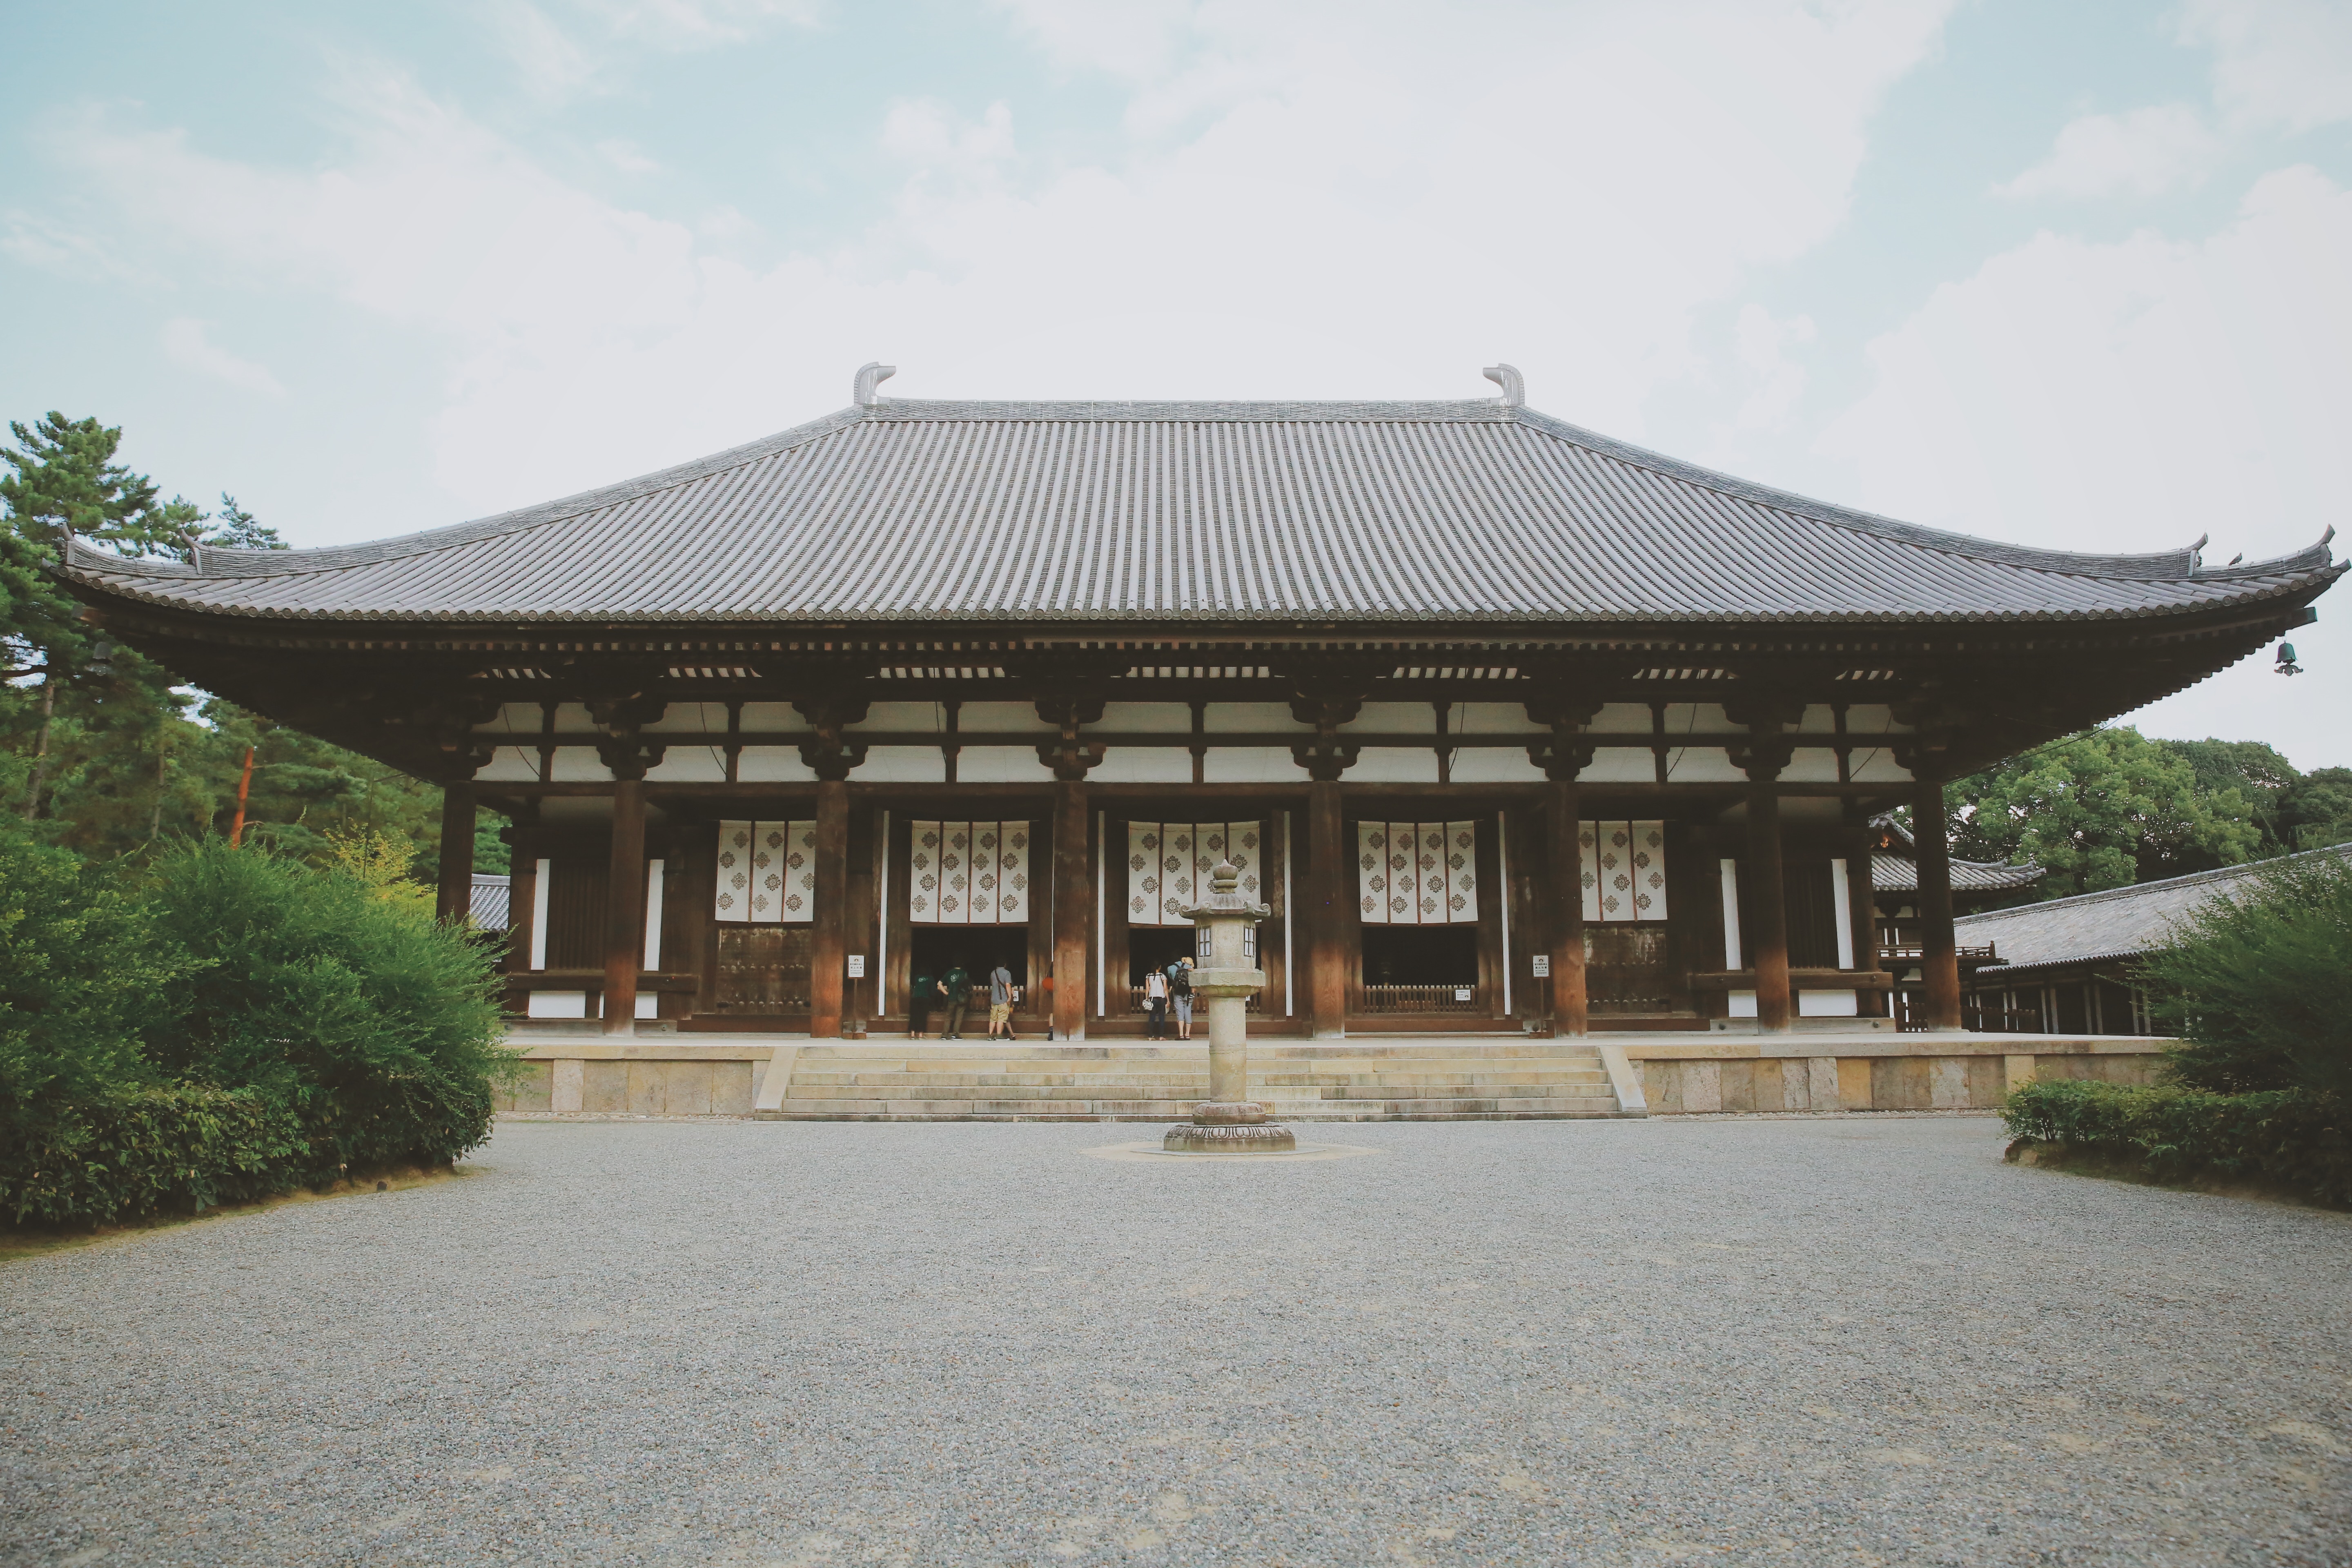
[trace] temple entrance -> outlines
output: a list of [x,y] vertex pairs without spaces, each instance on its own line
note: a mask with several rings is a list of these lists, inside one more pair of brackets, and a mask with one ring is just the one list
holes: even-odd
[[715,1009],[719,1014],[749,1016],[804,1015],[809,1012],[813,928],[809,925],[757,925],[725,923],[716,926]]
[[[1032,1013],[1038,1000],[1032,995],[1029,973],[1029,931],[1025,924],[952,927],[914,927],[911,933],[909,978],[925,973],[937,979],[960,963],[969,973],[972,988],[966,1035],[984,1035],[988,1012],[988,974],[1001,963],[1024,993],[1016,1013]],[[935,1007],[931,1027],[937,1029],[943,999]]]
[[1473,925],[1435,925],[1362,929],[1361,985],[1358,1011],[1366,1014],[1473,1014],[1478,1007],[1478,930]]
[[1589,1012],[1593,1015],[1659,1015],[1673,1011],[1674,975],[1667,925],[1664,921],[1635,924],[1588,924],[1585,929],[1586,969]]

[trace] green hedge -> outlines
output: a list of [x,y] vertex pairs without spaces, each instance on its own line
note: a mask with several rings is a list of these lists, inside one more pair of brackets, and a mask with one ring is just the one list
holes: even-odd
[[2011,1136],[2065,1145],[2069,1150],[2136,1163],[2156,1180],[2214,1176],[2273,1182],[2326,1203],[2352,1203],[2352,1106],[2339,1097],[2296,1089],[2224,1095],[2173,1086],[2126,1088],[2093,1080],[2032,1081],[2010,1094],[2002,1114]]
[[257,1199],[299,1185],[310,1146],[292,1110],[251,1091],[176,1085],[109,1091],[74,1103],[49,1120],[37,1133],[10,1139],[0,1152],[0,1213],[13,1225],[89,1226],[142,1219],[164,1212],[195,1212],[218,1204]]

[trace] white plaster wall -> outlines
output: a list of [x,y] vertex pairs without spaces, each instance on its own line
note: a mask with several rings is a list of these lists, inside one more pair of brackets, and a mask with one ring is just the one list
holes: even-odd
[[[1041,721],[1034,704],[1026,702],[992,701],[988,702],[966,702],[960,710],[959,725],[961,730],[971,732],[1038,732],[1042,734],[1058,735],[1058,727]],[[965,776],[960,765],[959,778]]]
[[1341,775],[1342,784],[1376,783],[1436,784],[1438,776],[1437,760],[1434,751],[1413,748],[1365,747],[1357,763]]
[[498,715],[488,724],[480,728],[485,731],[495,731],[518,734],[536,735],[541,731],[542,720],[541,706],[536,702],[509,702],[501,705]]
[[1039,761],[1034,746],[964,746],[959,752],[957,776],[960,784],[1006,783],[1034,784],[1052,781],[1052,771]]
[[1890,748],[1858,749],[1853,753],[1850,776],[1853,782],[1869,784],[1906,782],[1913,777],[1910,772],[1897,763]]
[[1893,718],[1890,706],[1883,704],[1853,704],[1848,710],[1848,731],[1850,735],[1911,732],[1911,727],[1895,721]]
[[1243,747],[1209,750],[1205,759],[1204,776],[1207,783],[1272,783],[1297,784],[1306,779],[1306,773],[1295,763],[1287,747]]
[[1790,761],[1780,775],[1780,783],[1834,783],[1837,779],[1836,753],[1833,749],[1801,747],[1792,752]]
[[[875,731],[940,731],[944,730],[944,713],[939,704],[926,701],[881,701],[871,703],[866,717],[856,725],[847,727],[845,732]],[[961,721],[965,728],[982,728],[971,720],[971,706],[996,708],[1009,706],[1005,704],[968,705]]]
[[1839,990],[1801,990],[1796,993],[1797,1013],[1801,1016],[1857,1016],[1859,1012],[1856,992]]
[[1731,763],[1726,751],[1720,747],[1687,747],[1670,752],[1668,757],[1668,780],[1672,783],[1746,783],[1746,775]]
[[647,772],[647,782],[672,783],[697,783],[723,782],[725,777],[724,751],[698,741],[690,744],[669,744],[660,765]]
[[1428,733],[1435,739],[1435,712],[1432,704],[1420,702],[1368,702],[1361,705],[1358,717],[1338,731],[1342,734],[1357,731],[1378,733]]
[[[1652,729],[1652,717],[1647,703],[1605,703],[1588,728],[1594,732],[1649,734]],[[1667,717],[1671,728],[1675,716],[1675,709],[1670,706]]]
[[1191,710],[1186,703],[1123,701],[1106,703],[1102,720],[1088,728],[1124,733],[1185,733],[1191,730]]
[[1149,784],[1190,784],[1192,777],[1192,758],[1189,750],[1172,747],[1112,747],[1087,775],[1089,783]]
[[1313,733],[1313,726],[1297,721],[1286,703],[1211,702],[1206,705],[1204,721],[1208,733],[1293,732]]
[[863,763],[850,773],[852,783],[941,783],[946,779],[945,760],[941,751],[929,746],[884,746],[870,748]]
[[808,732],[810,726],[789,702],[757,701],[744,703],[740,721],[742,731],[756,732]]
[[502,782],[536,781],[538,772],[536,750],[515,747],[500,747],[494,752],[490,761],[475,774],[477,782]]
[[727,723],[727,710],[724,702],[688,701],[668,703],[662,719],[644,728],[646,733],[683,734],[724,733]]
[[803,783],[814,781],[816,774],[802,762],[797,747],[776,747],[757,746],[743,748],[739,760],[738,781],[748,783]]
[[1548,734],[1549,726],[1536,724],[1528,719],[1524,703],[1514,701],[1480,701],[1456,703],[1449,718],[1449,730],[1459,734]]
[[1653,783],[1655,778],[1654,756],[1647,748],[1605,747],[1596,748],[1592,763],[1579,773],[1580,783]]
[[1454,783],[1466,784],[1538,783],[1545,779],[1543,772],[1530,762],[1523,746],[1465,748],[1454,752],[1449,774]]
[[562,746],[554,750],[550,777],[552,782],[612,782],[612,774],[593,747]]

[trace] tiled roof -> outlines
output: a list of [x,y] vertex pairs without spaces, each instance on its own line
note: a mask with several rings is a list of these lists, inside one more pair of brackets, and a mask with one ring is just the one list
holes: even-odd
[[[2006,966],[1983,971],[1988,979],[2024,969],[2125,958],[2159,946],[2175,922],[2209,901],[2225,897],[2269,863],[2257,863],[1962,917],[1954,925],[1963,947],[1992,942]],[[2308,854],[2352,856],[2352,843]]]
[[476,927],[487,931],[501,931],[509,928],[510,917],[510,878],[507,875],[475,873],[472,878],[469,898],[469,913]]
[[[2032,886],[2046,874],[2038,864],[1977,863],[1955,858],[1949,861],[1951,885],[1955,892],[1989,892],[2008,891]],[[1879,853],[1872,857],[1874,889],[1880,891],[1914,892],[1917,890],[1916,861],[1900,855]]]
[[1671,618],[1738,622],[2039,621],[2154,616],[2315,593],[2339,573],[2325,545],[2252,566],[2204,568],[2193,547],[2149,555],[2081,555],[1987,542],[1829,506],[1654,455],[1506,403],[932,403],[890,400],[842,411],[783,434],[623,484],[465,524],[364,545],[289,552],[203,549],[198,563],[124,560],[76,543],[66,569],[87,584],[154,602],[244,616],[399,621],[1078,620],[1171,616],[1280,620],[1620,623]]

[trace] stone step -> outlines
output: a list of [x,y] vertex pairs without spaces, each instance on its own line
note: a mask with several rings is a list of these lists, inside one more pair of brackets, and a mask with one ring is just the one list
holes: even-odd
[[[830,1102],[816,1110],[788,1102],[782,1111],[759,1113],[761,1120],[850,1121],[1105,1121],[1169,1123],[1185,1120],[1190,1108],[1122,1102],[1052,1102],[1024,1106],[1018,1103],[896,1100]],[[1614,1116],[1613,1099],[1513,1100],[1507,1103],[1470,1100],[1385,1101],[1310,1110],[1279,1107],[1276,1120],[1307,1123],[1400,1121],[1516,1120]]]

